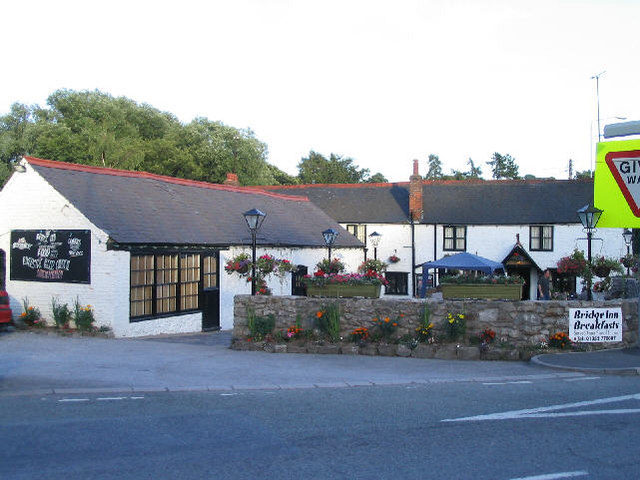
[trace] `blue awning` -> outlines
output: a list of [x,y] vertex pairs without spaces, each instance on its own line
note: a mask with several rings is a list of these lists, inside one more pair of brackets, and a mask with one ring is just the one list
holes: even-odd
[[471,254],[467,252],[463,252],[453,255],[447,256],[435,261],[423,263],[421,295],[423,298],[426,293],[426,287],[429,269],[444,269],[459,270],[480,271],[489,275],[500,270],[504,271],[504,267],[502,263]]

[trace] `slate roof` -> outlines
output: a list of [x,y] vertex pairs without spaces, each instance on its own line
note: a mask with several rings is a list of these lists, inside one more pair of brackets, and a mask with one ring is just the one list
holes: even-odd
[[25,157],[30,166],[91,221],[119,244],[170,245],[197,245],[218,246],[251,244],[251,237],[242,214],[256,207],[267,215],[258,235],[257,243],[264,245],[325,247],[321,232],[329,227],[340,231],[335,247],[363,247],[362,243],[339,226],[337,222],[306,198],[244,188],[186,180],[140,172],[118,170]]
[[[499,180],[495,181],[423,181],[423,223],[474,225],[562,224],[579,223],[576,211],[593,200],[593,182],[589,180],[572,181],[566,180]],[[337,185],[307,185],[267,187],[267,191],[305,196],[340,223],[405,223],[409,221],[409,182],[400,183]]]

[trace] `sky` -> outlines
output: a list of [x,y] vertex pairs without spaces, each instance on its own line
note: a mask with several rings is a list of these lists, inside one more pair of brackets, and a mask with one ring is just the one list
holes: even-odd
[[45,105],[47,97],[57,89],[96,90],[146,103],[177,116],[184,124],[199,116],[240,128],[250,128],[269,148],[268,162],[295,176],[298,162],[312,150],[328,156],[331,152],[351,158],[358,167],[381,173],[391,182],[409,180],[413,159],[420,160],[420,173],[426,173],[429,153],[439,155],[444,171],[467,170],[469,157],[490,178],[489,161],[494,151],[514,157],[522,174],[567,179],[570,158],[576,172],[593,168],[598,128],[596,81],[592,77],[599,73],[600,124],[640,119],[640,2],[636,0],[245,0],[117,1],[25,0],[0,4],[0,28],[4,33],[0,82],[0,114],[6,114],[14,102]]

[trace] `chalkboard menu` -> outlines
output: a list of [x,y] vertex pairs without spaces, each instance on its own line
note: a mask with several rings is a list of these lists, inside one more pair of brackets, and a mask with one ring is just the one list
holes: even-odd
[[16,280],[71,283],[90,283],[90,268],[91,236],[89,230],[11,230],[10,280]]

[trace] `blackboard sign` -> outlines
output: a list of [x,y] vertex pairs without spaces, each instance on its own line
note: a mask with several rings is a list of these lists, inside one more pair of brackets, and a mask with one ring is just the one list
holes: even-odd
[[10,280],[16,280],[71,283],[90,283],[91,234],[89,230],[11,230]]

